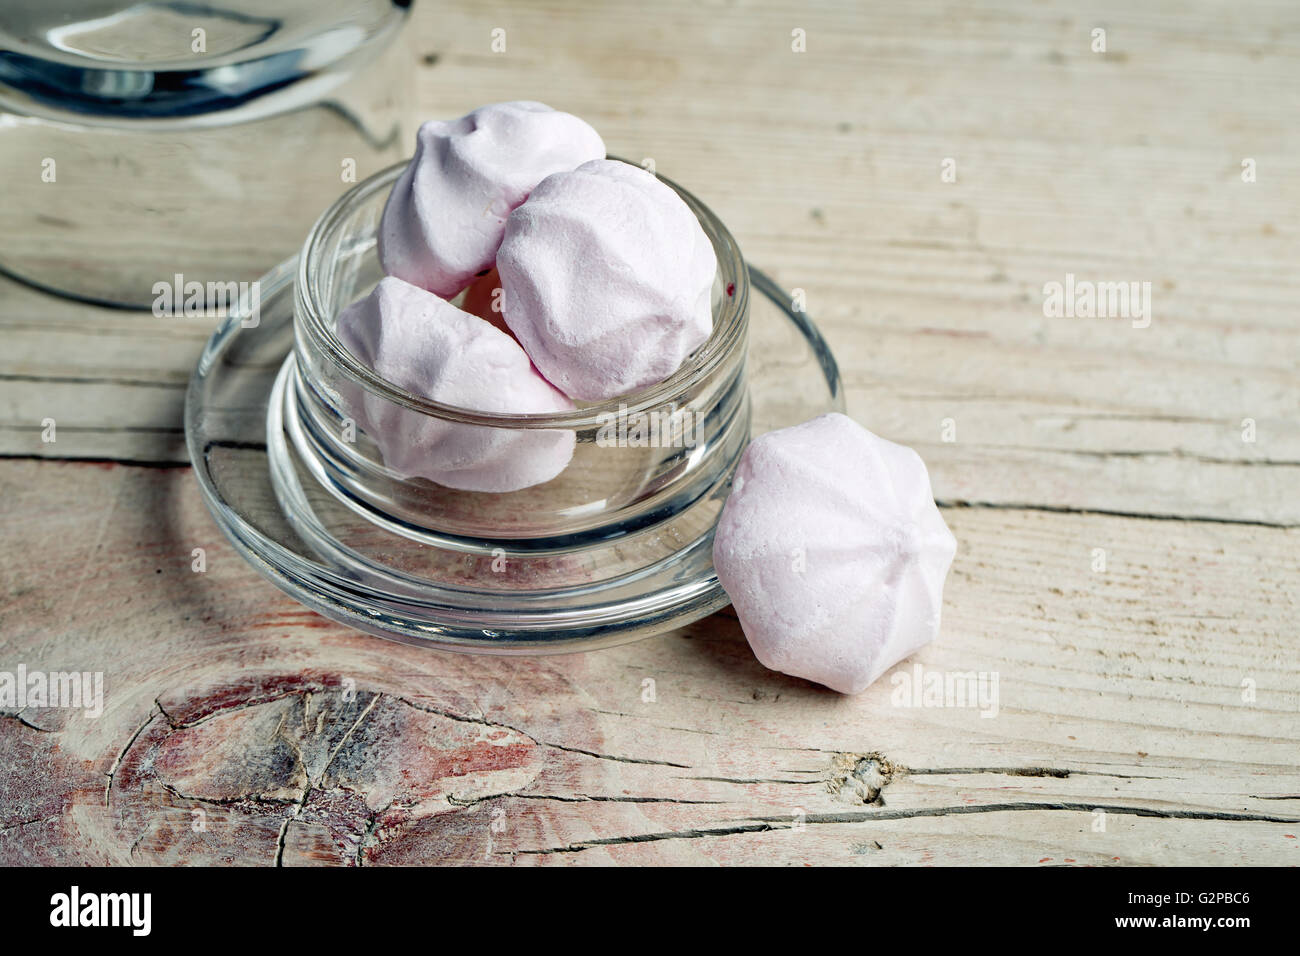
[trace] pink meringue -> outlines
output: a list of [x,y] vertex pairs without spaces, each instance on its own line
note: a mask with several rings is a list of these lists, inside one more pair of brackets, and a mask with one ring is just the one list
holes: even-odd
[[860,692],[891,667],[937,636],[944,581],[957,545],[934,503],[926,467],[914,450],[879,438],[843,414],[834,413],[756,438],[743,454],[716,530],[713,555],[719,581],[731,599],[744,632],[758,659],[768,668],[811,680],[847,694]]
[[693,212],[675,192],[644,170],[619,161],[597,160],[545,178],[509,217],[496,263],[503,283],[505,320],[542,374],[571,398],[594,401],[623,395],[666,379],[709,337],[713,324],[711,300],[717,265],[714,249]]
[[579,118],[536,102],[520,101],[484,106],[455,121],[428,121],[419,128],[415,155],[395,184],[383,212],[378,235],[378,253],[385,272],[449,299],[461,291],[476,274],[491,266],[503,236],[506,218],[544,177],[605,156],[605,145],[595,130]]
[[[369,295],[349,305],[337,316],[337,336],[358,360],[389,382],[421,397],[475,411],[515,414],[563,412],[573,404],[539,375],[518,343],[488,323],[397,277],[384,277]],[[450,422],[400,406],[360,387],[344,397],[345,407],[378,446],[386,466],[407,477],[422,477],[453,489],[487,492],[514,491],[551,480],[568,466],[576,441],[573,430],[513,429]]]

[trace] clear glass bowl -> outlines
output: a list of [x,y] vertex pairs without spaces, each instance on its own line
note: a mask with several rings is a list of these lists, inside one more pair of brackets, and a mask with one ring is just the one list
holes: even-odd
[[[430,401],[387,382],[358,361],[335,336],[335,320],[342,308],[370,292],[383,273],[377,257],[376,232],[386,198],[405,165],[399,163],[353,188],[322,216],[304,244],[295,294],[296,360],[287,375],[283,421],[295,448],[318,482],[359,515],[420,542],[476,554],[495,550],[565,553],[584,543],[609,554],[582,575],[614,576],[625,570],[612,549],[615,541],[707,502],[748,441],[748,396],[744,381],[749,285],[740,251],[725,227],[697,199],[677,188],[712,242],[719,262],[713,288],[714,329],[709,339],[667,380],[641,392],[559,414],[508,415],[479,412]],[[365,432],[365,422],[381,419],[406,434],[421,435],[455,425],[486,445],[534,430],[573,432],[577,438],[572,462],[552,481],[510,493],[455,491],[421,478],[409,478],[386,467],[379,449]],[[502,586],[490,576],[483,587]]]
[[[673,377],[642,392],[559,415],[497,416],[430,402],[386,383],[352,357],[333,332],[338,310],[368,292],[380,277],[374,231],[400,164],[356,186],[319,218],[299,257],[264,278],[259,315],[231,314],[206,348],[190,386],[186,412],[187,439],[201,489],[220,527],[261,573],[320,613],[367,631],[406,642],[492,653],[569,651],[647,636],[697,619],[727,604],[711,565],[712,534],[737,458],[751,436],[843,407],[835,360],[812,325],[769,280],[746,268],[733,237],[702,203],[664,178],[693,209],[717,251],[713,335]],[[562,474],[547,483],[507,494],[456,491],[391,471],[352,413],[359,394],[410,415],[482,429],[567,429],[576,435],[575,457]],[[659,444],[620,441],[619,425],[658,422]],[[694,442],[675,441],[683,421],[689,421]]]

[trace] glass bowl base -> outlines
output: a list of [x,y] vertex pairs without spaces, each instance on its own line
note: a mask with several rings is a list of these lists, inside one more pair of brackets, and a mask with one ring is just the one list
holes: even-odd
[[[229,314],[207,345],[188,389],[185,419],[187,443],[204,500],[224,534],[258,572],[300,602],[327,617],[366,632],[405,643],[477,653],[559,653],[585,650],[639,639],[696,621],[729,603],[711,566],[713,532],[730,477],[656,521],[609,540],[585,538],[540,549],[518,547],[518,543],[418,533],[359,507],[322,475],[295,435],[295,361],[293,357],[293,283],[298,263],[292,258],[262,279],[259,316]],[[751,267],[748,374],[750,437],[844,408],[837,364],[815,326],[769,278]]]

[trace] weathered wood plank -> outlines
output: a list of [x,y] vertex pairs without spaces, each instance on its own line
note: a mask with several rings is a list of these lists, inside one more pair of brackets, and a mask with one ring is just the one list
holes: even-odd
[[[762,669],[727,612],[670,635],[598,653],[539,659],[487,659],[431,652],[367,638],[314,616],[264,582],[218,537],[187,470],[44,462],[0,462],[7,546],[0,554],[0,666],[104,672],[104,715],[35,708],[0,718],[0,761],[17,769],[0,780],[0,861],[395,863],[441,859],[491,863],[707,862],[962,863],[1295,863],[1300,812],[1300,633],[1295,626],[1300,530],[974,508],[945,509],[961,547],[947,588],[942,639],[894,671],[997,674],[997,716],[970,706],[914,706],[887,677],[855,699]],[[207,549],[207,572],[191,571],[191,548]],[[1106,549],[1106,568],[1095,572],[1093,548]]]
[[[418,6],[410,40],[422,60],[416,97],[421,115],[445,115],[524,92],[592,118],[616,153],[655,163],[706,198],[732,227],[751,259],[803,294],[841,357],[851,413],[876,431],[922,449],[941,500],[1231,519],[1293,526],[1300,521],[1300,401],[1294,262],[1300,254],[1300,132],[1290,120],[1300,105],[1294,41],[1300,12],[1288,5],[1241,3],[1228,23],[1212,4],[1109,2],[1081,11],[1068,2],[1028,5],[1006,1],[959,12],[940,2],[905,7],[847,4],[638,7],[431,5]],[[178,426],[182,387],[201,346],[205,323],[122,313],[49,300],[6,280],[0,293],[0,454],[183,462]],[[1045,318],[1042,287],[1070,273],[1082,280],[1151,282],[1151,326],[1136,330],[1126,318]],[[62,427],[56,446],[41,441],[40,422],[50,416]],[[507,52],[490,53],[490,30],[507,29]],[[1095,26],[1108,29],[1106,54],[1090,52]],[[807,30],[807,53],[790,52],[790,32]],[[1257,161],[1256,182],[1241,181],[1242,159]],[[941,181],[941,162],[955,159],[956,182]]]

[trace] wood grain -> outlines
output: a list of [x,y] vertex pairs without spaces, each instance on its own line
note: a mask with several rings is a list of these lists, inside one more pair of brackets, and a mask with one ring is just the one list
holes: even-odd
[[[0,862],[390,863],[1295,864],[1300,828],[1300,337],[1295,263],[1300,252],[1300,8],[1282,3],[1100,3],[705,3],[552,3],[419,3],[412,26],[421,116],[455,115],[481,103],[527,95],[590,118],[616,155],[648,158],[715,208],[752,260],[802,295],[841,360],[851,414],[874,431],[920,450],[960,549],[947,585],[941,640],[895,670],[998,675],[998,708],[902,706],[889,676],[851,700],[759,667],[729,611],[639,645],[565,658],[490,660],[427,652],[366,638],[314,616],[264,582],[218,538],[186,467],[180,418],[184,387],[211,323],[84,307],[0,279],[0,457],[0,565],[0,668],[87,669],[105,674],[105,714],[30,708],[1,717]],[[1069,274],[1085,280],[1151,282],[1152,320],[1046,317],[1042,287]],[[489,52],[492,28],[507,29],[507,53]],[[1107,29],[1107,53],[1089,50],[1094,27]],[[807,30],[807,53],[790,52],[792,29]],[[42,419],[57,420],[57,442],[42,442]],[[1241,181],[1245,158],[1256,160],[1257,181]],[[190,571],[199,546],[209,570]]]
[[[9,862],[482,863],[722,862],[949,863],[1295,863],[1300,822],[1300,706],[1295,581],[1300,574],[1300,530],[995,509],[947,509],[961,548],[947,586],[943,638],[894,670],[998,675],[997,708],[913,706],[889,676],[853,699],[762,669],[728,611],[673,634],[597,653],[538,659],[484,659],[387,644],[323,620],[270,588],[216,534],[188,470],[11,461],[0,466],[8,543],[0,559],[0,659],[33,669],[103,671],[106,685],[103,716],[35,707],[0,719],[0,747],[17,771],[0,781],[0,858]],[[207,571],[192,571],[192,548],[206,548]],[[1107,571],[1093,572],[1093,547],[1107,549]]]
[[[1225,19],[1211,5],[1095,3],[1086,15],[1064,0],[1055,3],[783,5],[419,4],[409,39],[422,58],[417,95],[420,116],[445,115],[524,92],[592,119],[615,154],[646,158],[706,199],[735,232],[750,259],[804,294],[845,368],[850,411],[868,426],[923,451],[941,500],[1234,519],[1285,525],[1300,523],[1300,408],[1294,264],[1300,254],[1300,134],[1289,120],[1300,106],[1293,56],[1300,11],[1287,5],[1246,3]],[[204,333],[194,320],[129,316],[49,300],[10,286],[0,298],[0,453],[184,461],[176,410]],[[1091,281],[1151,281],[1153,321],[1143,330],[1122,319],[1044,318],[1042,287],[1069,274]],[[40,441],[45,416],[62,424],[57,449]],[[1109,28],[1107,53],[1090,52],[1093,27]],[[490,30],[507,30],[506,53],[490,53]],[[807,53],[790,52],[793,28],[808,31]],[[1255,183],[1240,181],[1245,156],[1258,163]],[[943,159],[956,161],[956,183],[940,180]],[[1241,440],[1247,417],[1256,424],[1256,441]],[[955,443],[941,441],[946,418],[955,425]],[[336,169],[337,156],[308,158]]]

